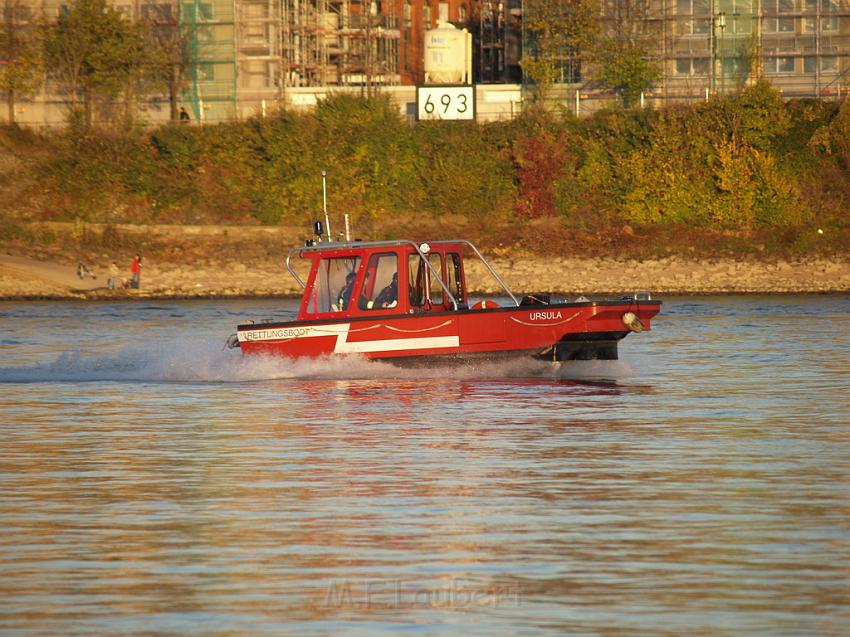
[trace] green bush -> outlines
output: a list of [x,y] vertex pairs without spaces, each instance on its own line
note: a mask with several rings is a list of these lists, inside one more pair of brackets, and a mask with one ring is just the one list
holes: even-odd
[[[737,95],[658,110],[609,109],[584,120],[534,108],[511,121],[480,124],[461,122],[420,122],[412,126],[386,96],[368,98],[336,93],[321,101],[313,112],[283,111],[271,117],[207,126],[168,125],[149,132],[108,132],[72,126],[63,134],[50,138],[3,128],[3,148],[38,147],[38,160],[31,161],[35,180],[56,218],[109,222],[300,223],[319,217],[322,209],[322,171],[327,171],[328,209],[357,218],[386,219],[397,213],[459,214],[481,220],[493,215],[556,215],[575,227],[599,226],[614,221],[636,225],[684,224],[730,228],[801,224],[813,214],[800,202],[818,200],[812,208],[819,217],[840,218],[850,194],[834,176],[850,171],[850,106],[840,110],[819,100],[784,102],[768,82],[760,81]],[[29,145],[28,134],[39,143]]]

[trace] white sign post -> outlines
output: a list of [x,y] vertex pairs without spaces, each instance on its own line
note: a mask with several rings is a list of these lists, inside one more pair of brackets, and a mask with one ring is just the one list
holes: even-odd
[[464,85],[428,85],[417,87],[417,120],[475,120],[475,91],[474,86]]

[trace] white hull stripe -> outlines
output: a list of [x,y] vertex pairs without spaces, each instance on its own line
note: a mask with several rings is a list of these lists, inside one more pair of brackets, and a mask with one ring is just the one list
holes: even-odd
[[297,339],[336,335],[337,338],[333,353],[362,353],[395,351],[419,349],[429,349],[459,347],[459,336],[423,337],[348,342],[350,323],[315,326],[280,328],[272,328],[249,330],[239,332],[238,337],[240,342],[276,341],[285,342]]
[[382,352],[421,349],[429,349],[459,347],[459,336],[447,336],[445,337],[431,337],[352,342],[347,342],[344,337],[338,338],[334,351],[336,353],[357,353]]

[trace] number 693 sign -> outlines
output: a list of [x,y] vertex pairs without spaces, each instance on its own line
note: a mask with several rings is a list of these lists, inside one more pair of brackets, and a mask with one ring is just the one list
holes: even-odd
[[417,120],[433,119],[454,120],[475,120],[475,92],[473,86],[417,86]]

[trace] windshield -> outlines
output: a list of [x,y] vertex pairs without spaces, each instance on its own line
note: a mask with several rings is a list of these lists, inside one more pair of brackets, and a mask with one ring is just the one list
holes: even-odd
[[343,311],[349,303],[355,280],[360,257],[343,257],[341,258],[326,258],[320,260],[313,285],[308,309],[309,313],[319,313]]

